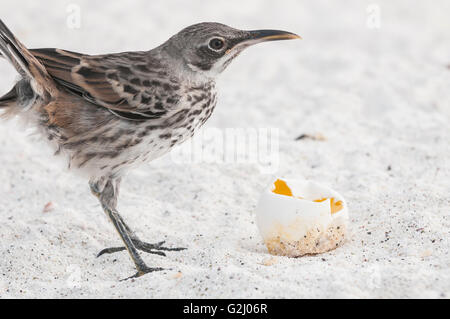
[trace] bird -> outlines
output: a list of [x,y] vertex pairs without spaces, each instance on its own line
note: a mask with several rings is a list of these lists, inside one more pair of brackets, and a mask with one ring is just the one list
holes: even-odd
[[166,256],[165,252],[185,250],[185,247],[166,247],[164,241],[152,244],[140,240],[117,211],[117,203],[121,180],[132,168],[153,160],[167,153],[175,146],[189,139],[210,117],[217,104],[216,79],[243,50],[257,43],[279,40],[300,39],[297,34],[285,31],[268,29],[247,31],[233,28],[217,22],[203,22],[186,27],[159,46],[147,51],[134,51],[97,55],[90,55],[54,48],[27,49],[0,19],[0,54],[13,66],[20,76],[12,89],[0,98],[0,110],[2,118],[23,117],[55,151],[55,155],[64,157],[70,170],[83,175],[89,180],[89,187],[121,238],[124,246],[103,249],[97,256],[127,250],[136,268],[136,274],[124,279],[136,278],[164,268],[147,266],[139,252]]

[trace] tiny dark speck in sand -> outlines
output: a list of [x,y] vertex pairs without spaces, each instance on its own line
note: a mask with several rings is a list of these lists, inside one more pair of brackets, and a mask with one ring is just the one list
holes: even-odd
[[324,141],[327,139],[321,134],[320,133],[312,135],[308,134],[302,134],[295,139],[296,141],[301,140],[308,139],[318,141]]

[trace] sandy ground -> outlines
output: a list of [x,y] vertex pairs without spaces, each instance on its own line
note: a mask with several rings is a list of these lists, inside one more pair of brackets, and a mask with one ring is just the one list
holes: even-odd
[[[91,297],[179,298],[238,297],[302,298],[306,297],[379,298],[401,297],[450,298],[450,163],[450,26],[448,1],[376,1],[374,7],[367,2],[356,1],[336,1],[127,1],[126,5],[121,1],[19,1],[2,3],[1,17],[25,44],[31,47],[56,47],[89,53],[102,53],[153,48],[186,25],[202,21],[218,21],[243,29],[270,28],[286,29],[301,34],[305,40],[264,44],[250,49],[235,61],[219,80],[220,100],[207,128],[279,128],[279,164],[276,171],[267,173],[253,163],[189,163],[177,161],[169,155],[133,171],[123,182],[119,209],[140,236],[150,242],[167,240],[168,245],[189,247],[187,251],[160,256],[144,255],[147,264],[171,269],[124,282],[118,280],[133,274],[134,270],[126,252],[95,258],[97,252],[108,246],[120,245],[120,240],[88,189],[87,181],[68,172],[39,138],[31,136],[16,121],[0,123],[0,298]],[[350,238],[343,247],[325,254],[294,259],[269,256],[256,227],[254,209],[261,192],[273,175],[312,179],[331,186],[346,198],[350,211]],[[7,92],[16,76],[12,67],[0,62],[0,91]],[[81,7],[81,27],[73,29],[66,26],[68,3]],[[322,134],[326,140],[295,140],[300,134]],[[380,8],[380,28],[373,28],[371,17]],[[43,212],[48,202],[53,203],[50,211]]]

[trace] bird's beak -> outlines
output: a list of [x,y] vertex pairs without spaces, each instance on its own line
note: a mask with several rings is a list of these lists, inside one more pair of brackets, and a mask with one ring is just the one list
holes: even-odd
[[300,39],[302,38],[298,35],[290,32],[277,30],[256,30],[254,31],[249,31],[249,34],[248,41],[256,41],[256,43],[261,42],[269,41],[284,40],[296,39]]
[[300,39],[302,38],[298,35],[290,32],[277,30],[256,30],[252,31],[247,31],[245,35],[237,41],[237,43],[231,48],[227,50],[227,54],[238,49],[242,49],[255,44],[268,41],[287,40],[296,39]]

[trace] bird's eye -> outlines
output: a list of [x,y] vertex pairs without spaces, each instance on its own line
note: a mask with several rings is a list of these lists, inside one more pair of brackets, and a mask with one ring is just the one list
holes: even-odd
[[209,44],[209,48],[215,51],[217,51],[221,50],[224,46],[224,40],[219,38],[214,38],[210,40]]

